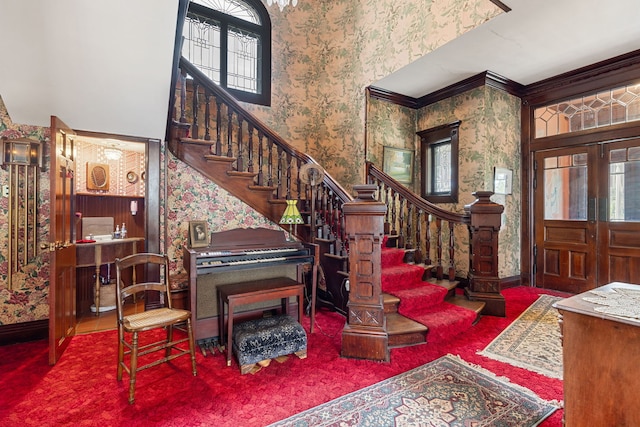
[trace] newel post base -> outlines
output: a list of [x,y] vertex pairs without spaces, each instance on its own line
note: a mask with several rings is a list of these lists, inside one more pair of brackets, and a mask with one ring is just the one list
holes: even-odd
[[471,220],[469,228],[470,232],[470,250],[469,287],[465,289],[465,294],[469,300],[482,301],[486,304],[482,314],[505,317],[505,300],[500,291],[500,281],[498,273],[498,240],[501,223],[501,217],[504,207],[491,201],[490,197],[494,193],[490,191],[479,191],[472,194],[478,199],[464,208],[470,214]]
[[384,232],[384,217],[386,213],[386,205],[375,200],[376,185],[360,185],[353,187],[357,194],[356,199],[343,205],[345,225],[349,248],[349,278],[350,288],[348,305],[348,320],[342,332],[342,344],[341,357],[389,362],[390,358],[388,339],[381,288],[381,244]]

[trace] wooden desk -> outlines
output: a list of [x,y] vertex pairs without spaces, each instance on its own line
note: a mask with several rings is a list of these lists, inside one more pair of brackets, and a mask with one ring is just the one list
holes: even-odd
[[96,309],[95,314],[98,315],[100,310],[100,269],[101,265],[110,264],[114,263],[116,258],[120,258],[137,253],[137,248],[138,242],[144,241],[143,237],[133,238],[118,239],[99,241],[92,243],[76,244],[76,267],[84,267],[95,266],[95,274],[96,278],[95,282],[94,303]]
[[[231,366],[232,348],[233,325],[234,319],[234,308],[239,305],[248,304],[277,299],[281,299],[283,313],[288,313],[288,298],[291,296],[297,296],[298,308],[298,321],[302,322],[304,295],[304,285],[292,279],[283,277],[254,281],[242,282],[219,286],[217,287],[218,297],[218,305],[220,340],[221,345],[225,340],[225,320],[227,325],[226,334],[227,366]],[[228,313],[225,315],[224,308],[225,302],[228,307]]]
[[[583,300],[590,292],[586,292],[558,302],[554,305],[561,314],[560,323],[562,335],[563,351],[564,423],[565,427],[581,427],[640,426],[640,411],[637,406],[640,393],[640,376],[637,371],[640,358],[640,321],[629,318],[617,317],[597,311],[593,308],[604,306]],[[609,291],[613,288],[623,288],[640,290],[640,286],[615,282],[596,289],[600,291]]]

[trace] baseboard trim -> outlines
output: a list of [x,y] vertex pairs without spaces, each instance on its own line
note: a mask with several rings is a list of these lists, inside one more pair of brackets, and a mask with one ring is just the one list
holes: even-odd
[[0,345],[6,345],[36,340],[45,339],[48,337],[48,319],[18,323],[14,324],[0,325]]
[[504,278],[500,279],[500,290],[516,287],[521,285],[521,277],[519,276],[510,276],[512,277]]

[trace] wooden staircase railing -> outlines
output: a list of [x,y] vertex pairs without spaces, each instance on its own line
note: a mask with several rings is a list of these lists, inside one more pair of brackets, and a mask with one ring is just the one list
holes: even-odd
[[456,252],[455,247],[456,235],[464,237],[467,242],[468,232],[471,221],[471,216],[468,212],[463,214],[447,211],[423,199],[412,192],[368,161],[366,167],[368,182],[378,187],[378,201],[385,203],[388,208],[385,220],[385,234],[395,237],[397,247],[408,249],[413,253],[413,262],[424,265],[428,269],[433,271],[433,275],[436,279],[441,280],[446,277],[450,281],[456,280]]
[[321,182],[313,186],[306,183],[301,171],[303,165],[310,163],[322,168],[312,157],[297,150],[256,117],[246,110],[227,92],[212,81],[185,58],[179,60],[179,75],[176,83],[173,110],[171,116],[168,148],[173,154],[269,219],[277,223],[282,215],[288,199],[297,199],[299,211],[307,219],[304,225],[296,227],[296,236],[304,241],[318,243],[321,254],[321,260],[326,280],[327,296],[319,291],[319,301],[324,301],[344,312],[348,296],[341,289],[344,278],[348,276],[347,252],[342,205],[354,198],[326,172]]
[[[295,149],[255,116],[248,112],[227,92],[213,82],[186,59],[181,57],[171,117],[168,147],[174,155],[274,222],[278,222],[285,208],[287,199],[297,199],[299,208],[306,220],[305,225],[297,227],[296,236],[304,241],[319,244],[320,260],[326,283],[325,296],[319,289],[318,299],[346,315],[349,294],[344,284],[349,277],[349,252],[343,205],[354,200],[352,196],[326,172],[322,181],[313,186],[308,184],[309,179],[303,175],[304,165],[310,163],[322,168],[312,157]],[[385,219],[385,233],[392,235],[399,247],[406,248],[413,256],[413,262],[427,265],[437,279],[456,280],[456,259],[455,240],[458,233],[465,237],[459,240],[465,245],[473,226],[473,215],[470,211],[463,214],[449,212],[423,200],[371,164],[367,163],[367,180],[378,187],[377,198],[388,207]],[[470,276],[474,265],[482,266],[487,263],[474,262],[475,255],[470,247],[469,252]],[[496,247],[491,264],[497,266],[497,234],[496,230]],[[491,287],[485,280],[485,290]]]
[[[366,162],[366,174],[368,182],[378,187],[378,200],[387,206],[385,221],[385,234],[395,237],[397,247],[406,249],[413,257],[409,261],[424,265],[435,280],[466,281],[465,294],[469,299],[486,302],[484,314],[505,316],[504,299],[500,292],[500,280],[498,276],[498,235],[501,224],[501,217],[504,207],[491,201],[492,192],[484,191],[475,192],[476,200],[465,207],[464,214],[447,211],[417,196],[371,163]],[[456,265],[461,267],[468,265],[467,271],[460,272]],[[469,248],[459,254],[455,248]]]

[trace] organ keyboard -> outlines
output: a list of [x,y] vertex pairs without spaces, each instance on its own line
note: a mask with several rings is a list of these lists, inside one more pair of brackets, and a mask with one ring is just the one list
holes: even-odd
[[219,336],[216,287],[218,285],[255,280],[256,281],[285,275],[291,266],[290,276],[299,282],[304,282],[304,276],[308,274],[311,286],[311,297],[308,308],[311,318],[311,333],[313,333],[315,314],[317,270],[319,259],[317,245],[303,242],[288,242],[284,231],[261,228],[253,229],[236,229],[211,234],[211,242],[208,247],[195,249],[184,247],[183,252],[183,263],[189,278],[190,306],[195,339],[202,345],[203,341]]

